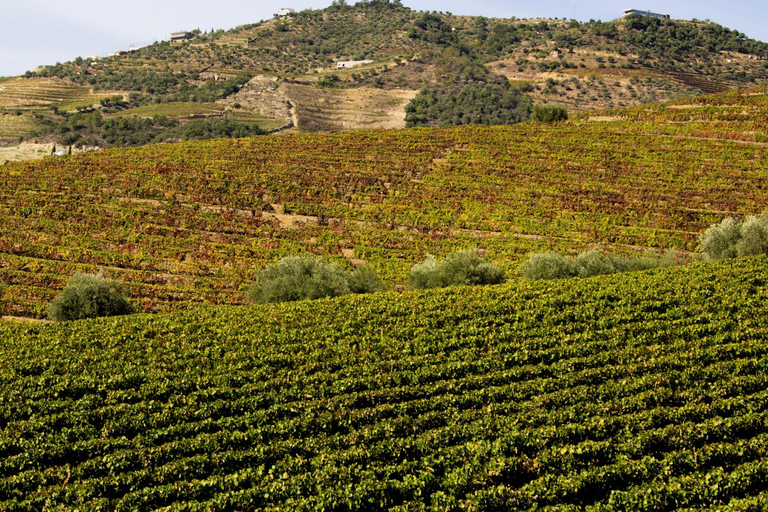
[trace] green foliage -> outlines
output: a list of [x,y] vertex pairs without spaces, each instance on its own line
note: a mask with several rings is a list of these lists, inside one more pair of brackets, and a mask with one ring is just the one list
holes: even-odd
[[341,296],[351,293],[369,293],[382,290],[384,286],[377,278],[373,269],[360,267],[350,272],[335,264],[307,255],[286,257],[257,272],[255,283],[247,290],[246,295],[249,300],[259,303],[283,302]]
[[651,55],[658,58],[669,58],[680,61],[695,58],[704,61],[711,61],[714,54],[727,51],[764,56],[768,54],[768,44],[748,37],[736,30],[732,30],[715,23],[688,23],[657,19],[633,14],[622,21],[627,29],[621,32],[620,39],[625,44],[643,48]]
[[387,286],[379,279],[373,267],[366,265],[360,265],[355,268],[347,278],[348,285],[351,293],[359,294],[368,293],[372,293],[386,290]]
[[317,84],[319,87],[332,88],[340,86],[340,78],[335,74],[331,74],[324,76],[318,80]]
[[409,288],[414,289],[423,289],[465,285],[483,285],[498,284],[504,281],[504,272],[501,267],[483,260],[478,254],[477,249],[470,249],[453,253],[439,263],[433,255],[428,255],[426,260],[414,266],[407,277]]
[[542,282],[512,280],[503,286],[434,290],[418,294],[366,296],[252,307],[207,307],[182,312],[48,326],[0,324],[0,489],[4,511],[65,510],[269,510],[275,512],[315,510],[380,511],[388,510],[567,511],[763,510],[768,472],[768,320],[768,260],[756,258],[692,266],[645,275],[616,275],[593,280]]
[[423,88],[406,107],[406,121],[408,127],[423,126],[440,126],[473,124],[496,125],[508,125],[525,121],[529,118],[531,110],[531,99],[519,90],[510,86],[506,80],[501,81],[493,80],[469,85],[437,86]]
[[533,280],[540,279],[556,279],[574,277],[578,276],[580,272],[579,266],[571,259],[556,253],[549,252],[547,253],[540,253],[531,255],[521,266],[520,271],[524,278]]
[[135,309],[122,292],[118,283],[106,279],[100,274],[75,274],[69,280],[66,288],[49,304],[48,315],[51,320],[58,321],[63,321],[122,315],[133,313]]
[[700,250],[706,259],[711,260],[757,255],[768,254],[768,215],[764,214],[759,216],[748,216],[743,222],[731,217],[726,218],[718,224],[710,226],[700,237]]
[[520,266],[520,274],[527,279],[533,280],[542,279],[555,279],[577,277],[590,277],[599,275],[646,270],[671,266],[676,264],[675,254],[670,253],[661,258],[649,257],[633,257],[625,258],[606,254],[600,249],[596,248],[579,254],[574,260],[556,253],[541,253],[532,255]]
[[551,123],[559,121],[567,120],[568,114],[565,105],[553,103],[544,104],[541,103],[534,105],[531,117],[533,121],[544,123]]
[[104,118],[99,112],[87,113],[67,114],[60,119],[48,120],[45,126],[36,131],[35,136],[57,133],[62,135],[62,143],[66,145],[73,144],[78,146],[123,147],[139,146],[157,142],[187,140],[198,140],[220,138],[235,138],[261,135],[265,133],[257,123],[244,122],[218,117],[181,122],[172,117],[157,115],[151,117],[125,116]]

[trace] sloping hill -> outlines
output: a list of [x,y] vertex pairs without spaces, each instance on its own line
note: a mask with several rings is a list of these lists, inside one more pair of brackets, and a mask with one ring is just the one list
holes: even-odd
[[147,315],[24,328],[0,324],[0,507],[4,510],[243,510],[677,510],[684,509],[759,510],[767,506],[768,470],[768,321],[766,315],[768,268],[765,257],[604,278],[531,284],[520,282],[482,289],[464,287],[416,294],[388,294],[262,307],[222,307],[171,315]]
[[2,314],[42,317],[49,302],[73,272],[105,270],[109,276],[127,282],[131,293],[147,311],[178,309],[201,303],[238,303],[255,270],[281,257],[302,252],[320,254],[346,266],[364,259],[389,281],[402,284],[409,268],[428,254],[444,255],[458,248],[478,247],[512,272],[528,253],[546,250],[574,253],[599,244],[614,252],[627,253],[649,249],[695,250],[699,233],[725,216],[762,213],[768,198],[765,186],[768,98],[765,88],[663,104],[579,117],[554,126],[529,123],[508,127],[475,127],[304,134],[179,144],[105,151],[1,166],[0,280],[9,284]]
[[[407,125],[441,125],[500,122],[498,112],[484,116],[468,115],[469,105],[447,101],[434,116],[405,119],[404,106],[423,89],[455,98],[467,90],[486,92],[476,95],[488,110],[500,109],[498,95],[504,91],[524,91],[536,102],[561,102],[574,112],[650,103],[767,82],[768,45],[713,23],[679,20],[657,20],[635,16],[603,23],[533,19],[493,19],[414,11],[397,3],[380,0],[299,12],[290,16],[212,33],[199,33],[183,43],[162,42],[125,54],[95,61],[86,58],[43,68],[18,80],[31,94],[13,100],[28,107],[23,116],[36,119],[35,125],[0,126],[0,142],[15,143],[19,137],[69,144],[97,146],[127,145],[210,136],[205,130],[168,129],[163,123],[188,124],[187,108],[172,109],[169,105],[216,102],[216,108],[231,113],[230,123],[242,122],[247,111],[267,129],[295,127],[309,131],[401,127]],[[130,117],[135,107],[144,107],[144,117],[161,116],[167,117],[152,127],[152,137],[104,137],[95,118],[102,114]],[[81,92],[77,102],[57,98],[51,78]],[[336,70],[337,61],[372,60],[351,69]],[[40,100],[43,96],[63,112],[53,113]],[[103,104],[101,95],[119,95],[119,100]],[[215,135],[231,136],[233,130],[213,129]],[[525,110],[512,121],[527,117]],[[78,107],[91,118],[76,113]]]

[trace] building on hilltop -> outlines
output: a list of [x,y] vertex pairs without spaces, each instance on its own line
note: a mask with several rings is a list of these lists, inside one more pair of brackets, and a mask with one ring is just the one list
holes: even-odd
[[652,13],[654,12],[635,9],[627,9],[623,11],[623,16],[636,15],[645,16],[653,18],[662,19],[670,19],[670,15],[666,14]]
[[176,32],[172,32],[170,38],[171,42],[187,40],[192,38],[194,34],[192,32],[184,31],[178,31]]
[[286,16],[295,12],[296,11],[292,8],[282,8],[278,11],[277,15],[283,17],[281,16]]
[[336,63],[336,69],[345,69],[353,67],[364,64],[369,64],[375,62],[372,60],[361,60],[357,61],[340,61]]

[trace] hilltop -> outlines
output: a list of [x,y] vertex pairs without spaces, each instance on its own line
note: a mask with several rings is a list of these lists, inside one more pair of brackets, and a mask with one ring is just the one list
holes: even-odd
[[[162,42],[102,60],[80,59],[43,68],[3,82],[0,94],[0,135],[7,144],[22,140],[80,146],[136,145],[166,140],[249,135],[275,130],[321,131],[421,125],[508,123],[526,119],[532,102],[560,102],[575,112],[648,103],[764,83],[768,77],[768,45],[711,22],[654,19],[635,16],[604,22],[548,19],[499,19],[414,11],[397,3],[378,0],[305,11],[225,31],[191,33],[191,38],[181,42]],[[348,69],[335,69],[338,61],[373,61]]]

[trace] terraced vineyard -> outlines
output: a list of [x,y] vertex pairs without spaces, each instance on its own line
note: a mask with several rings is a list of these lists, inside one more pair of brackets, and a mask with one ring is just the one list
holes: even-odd
[[585,116],[557,126],[524,124],[513,127],[476,127],[323,134],[296,134],[277,137],[188,143],[94,153],[0,166],[3,187],[0,191],[0,281],[8,283],[3,305],[5,315],[43,317],[47,304],[73,272],[105,270],[109,276],[126,282],[130,292],[147,312],[182,309],[203,303],[243,303],[242,292],[257,269],[283,256],[305,251],[320,254],[347,266],[366,260],[387,280],[403,284],[407,270],[428,253],[443,255],[458,248],[479,247],[510,271],[531,251],[577,252],[599,243],[614,252],[627,253],[648,248],[694,251],[699,233],[726,215],[762,213],[768,200],[765,123],[768,101],[764,88],[667,105],[623,110],[599,122]]
[[0,326],[0,508],[8,511],[63,510],[442,510],[763,510],[768,504],[768,316],[768,261],[763,257],[603,278],[535,283],[516,281],[486,289],[466,287],[401,295],[393,293],[261,307],[219,307],[169,315],[147,315],[33,327]]
[[116,93],[94,93],[91,87],[73,84],[67,81],[54,78],[37,78],[33,79],[14,78],[0,82],[0,109],[23,109],[47,107],[53,104],[58,104],[78,102],[83,103],[97,103],[100,99]]

